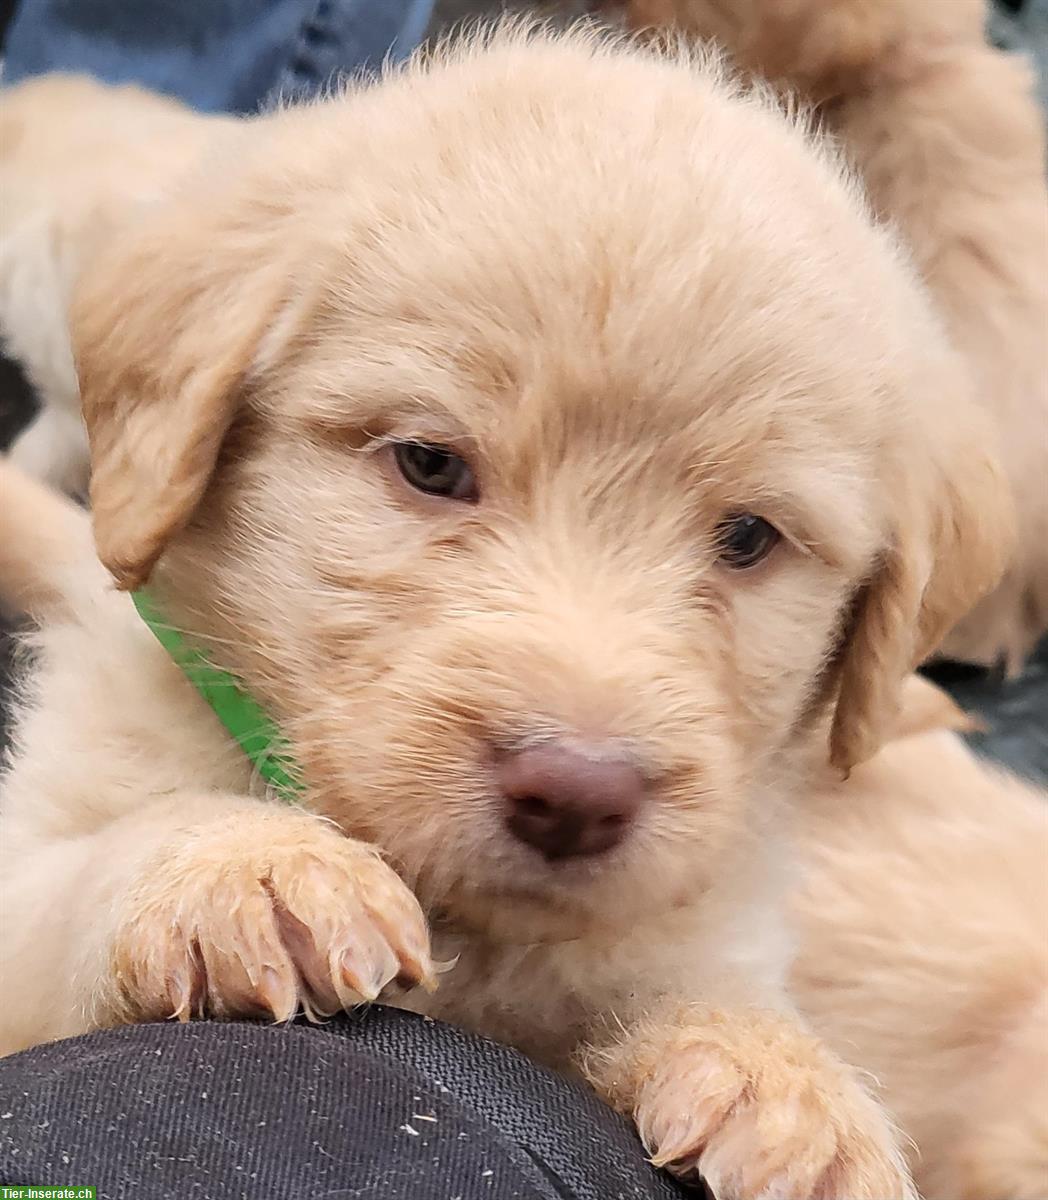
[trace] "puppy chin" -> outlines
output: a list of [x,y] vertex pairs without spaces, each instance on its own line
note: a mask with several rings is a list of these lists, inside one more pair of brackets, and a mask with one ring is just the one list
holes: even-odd
[[476,877],[445,892],[433,910],[451,924],[492,941],[509,944],[561,943],[586,939],[617,939],[638,920],[679,908],[692,901],[690,888],[653,890],[650,877],[645,880],[612,861],[582,862],[553,867],[545,871],[506,873],[506,879],[481,882]]
[[462,888],[446,896],[439,910],[441,918],[458,929],[478,935],[487,940],[505,944],[548,944],[575,941],[590,937],[604,929],[614,929],[618,916],[596,911],[592,906],[579,902],[569,902],[557,897],[530,892],[524,889],[481,891],[474,888]]

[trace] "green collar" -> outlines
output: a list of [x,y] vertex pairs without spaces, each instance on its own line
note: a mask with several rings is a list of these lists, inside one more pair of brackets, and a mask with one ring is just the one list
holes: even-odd
[[303,786],[286,740],[276,725],[231,674],[214,665],[203,651],[191,645],[181,633],[168,624],[149,596],[141,591],[135,591],[132,598],[139,615],[175,663],[209,706],[264,780],[288,803],[297,803]]

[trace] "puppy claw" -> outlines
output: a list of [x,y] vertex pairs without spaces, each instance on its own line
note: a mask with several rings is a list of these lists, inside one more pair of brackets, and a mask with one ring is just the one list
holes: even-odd
[[418,954],[407,952],[401,952],[401,966],[395,978],[395,982],[406,990],[420,985],[429,995],[436,991],[438,984],[434,967],[427,954]]
[[422,985],[426,991],[431,992],[436,988],[435,974],[430,952],[428,932],[416,901],[408,894],[411,900],[411,908],[397,913],[398,919],[391,921],[389,911],[373,911],[369,913],[399,959],[397,970],[383,982],[383,987],[393,979],[403,977],[413,985]]
[[277,1023],[282,1023],[291,1019],[298,1007],[298,994],[286,976],[272,966],[263,966],[259,973],[258,994],[266,1009]]
[[383,971],[377,970],[374,964],[362,956],[356,948],[349,948],[342,953],[340,967],[340,978],[359,998],[359,1002],[371,1002],[375,1000],[389,981]]
[[168,982],[167,993],[171,1008],[170,1017],[184,1023],[191,1018],[191,994],[187,983],[182,979],[173,979]]
[[116,995],[111,1003],[120,1019],[189,1018],[195,1014],[270,1016],[278,1022],[289,1020],[300,1008],[315,1017],[374,1000],[397,978],[426,983],[432,973],[425,922],[416,900],[396,875],[370,848],[344,838],[336,830],[302,813],[265,813],[247,830],[245,819],[221,821],[196,832],[145,871],[130,895],[112,949]]

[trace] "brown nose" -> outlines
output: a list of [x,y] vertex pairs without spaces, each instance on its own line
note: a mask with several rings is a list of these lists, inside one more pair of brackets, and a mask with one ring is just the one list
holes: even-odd
[[645,783],[640,771],[621,759],[601,758],[559,742],[521,750],[502,759],[497,768],[497,780],[506,802],[506,819],[509,830],[521,841],[539,851],[548,860],[591,855],[607,851],[622,840],[645,798]]

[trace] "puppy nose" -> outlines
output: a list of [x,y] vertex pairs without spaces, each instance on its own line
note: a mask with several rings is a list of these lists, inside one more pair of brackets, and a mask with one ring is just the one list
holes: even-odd
[[624,760],[592,756],[559,742],[525,749],[503,758],[497,766],[498,783],[506,802],[506,824],[517,839],[539,851],[548,860],[594,855],[609,850],[623,839],[645,798],[645,782],[640,772]]

